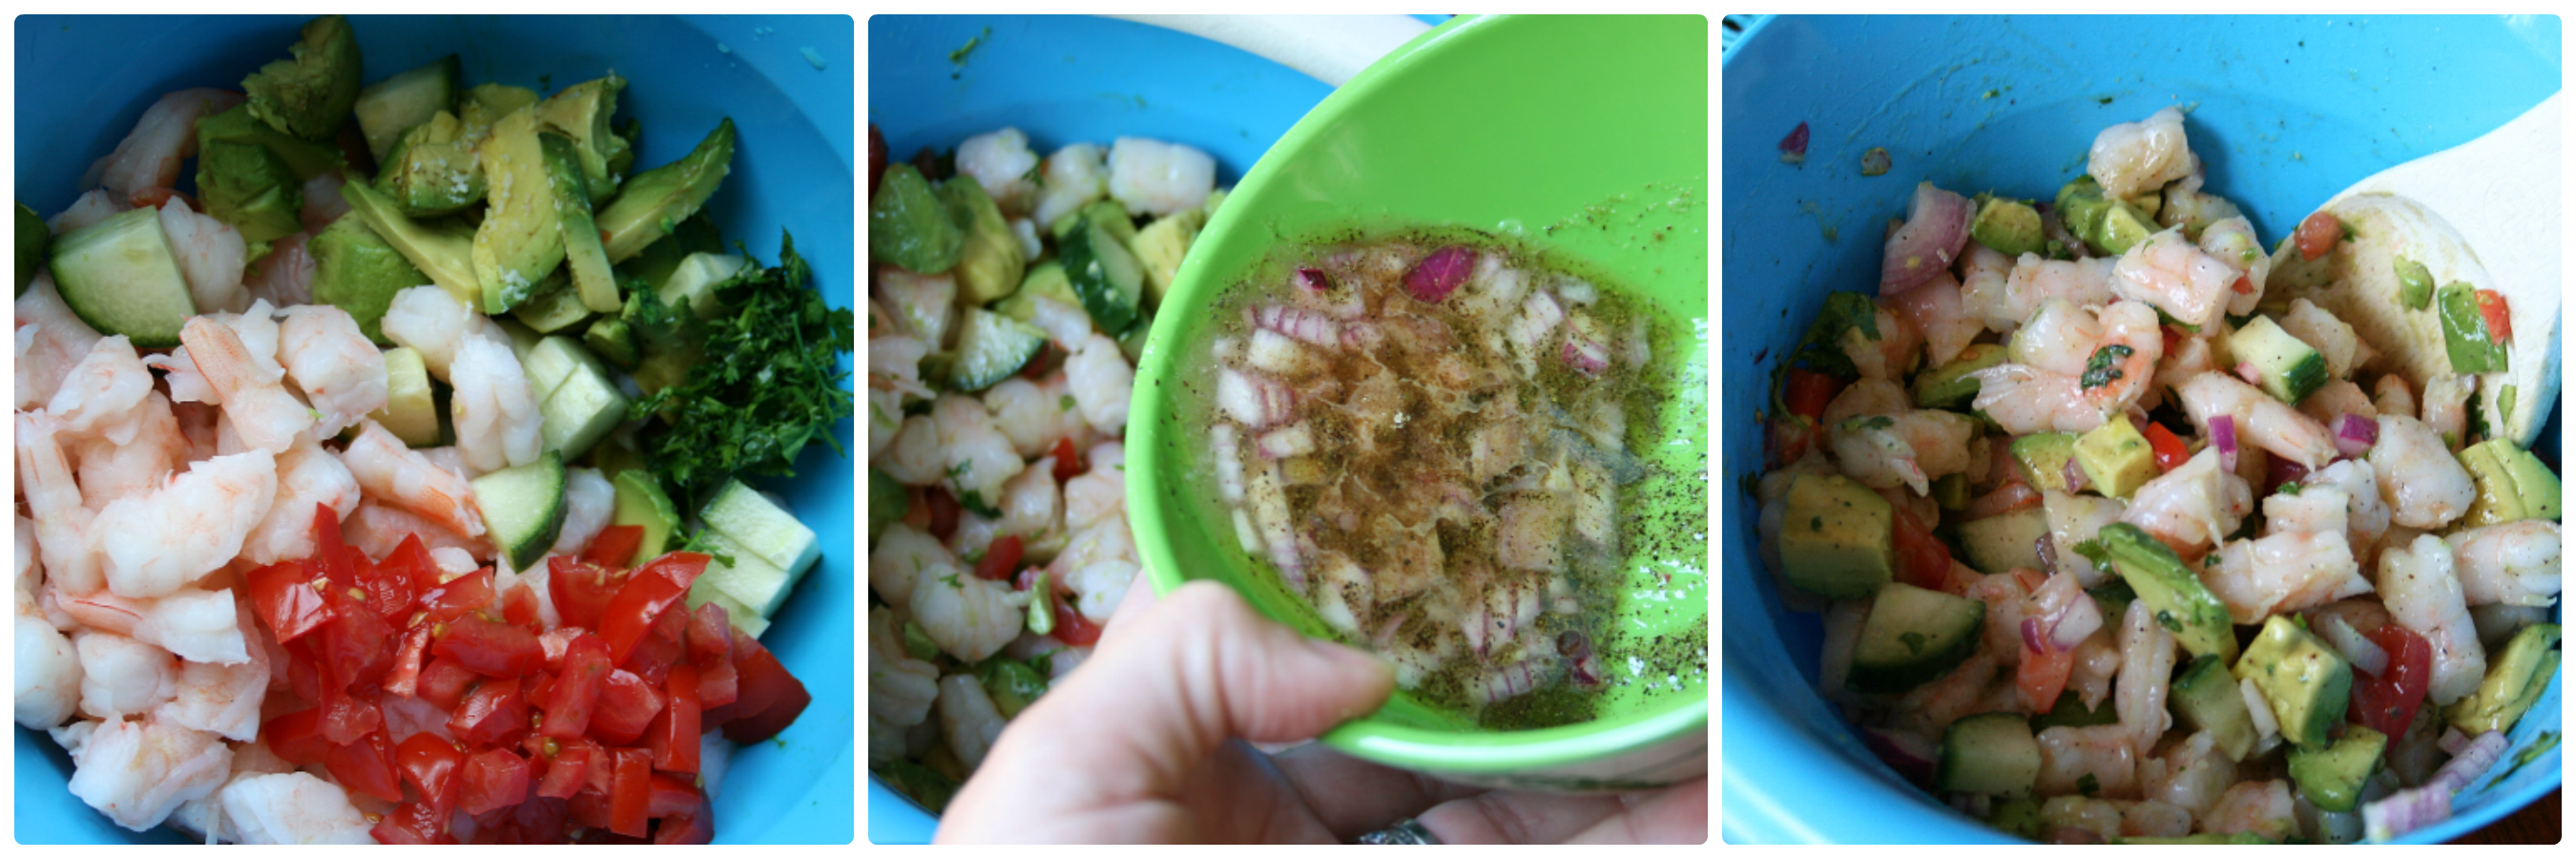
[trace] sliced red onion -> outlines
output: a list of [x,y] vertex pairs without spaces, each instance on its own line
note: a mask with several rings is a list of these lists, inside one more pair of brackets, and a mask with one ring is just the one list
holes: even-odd
[[2476,778],[2496,763],[2509,742],[2502,732],[2489,731],[2480,734],[2456,753],[2454,758],[2443,766],[2426,786],[2445,784],[2454,792],[2464,789]]
[[1249,310],[1251,325],[1273,331],[1316,346],[1333,347],[1340,345],[1342,338],[1341,326],[1334,319],[1319,312],[1303,308],[1272,304]]
[[2455,726],[2446,727],[2441,735],[2437,738],[2437,745],[2444,753],[2455,757],[2470,746],[2472,740]]
[[1285,420],[1293,414],[1294,398],[1287,386],[1277,380],[1228,368],[1219,370],[1216,394],[1217,405],[1233,420],[1255,429],[1265,428]]
[[1261,458],[1273,460],[1305,455],[1316,450],[1316,443],[1311,430],[1305,423],[1301,422],[1264,433],[1256,440],[1256,448]]
[[2270,460],[2269,474],[2271,487],[2276,490],[2279,486],[2300,481],[2308,474],[2308,469],[2296,461],[2281,457],[2275,457]]
[[1609,350],[1605,344],[1578,336],[1568,336],[1562,343],[1561,356],[1568,366],[1588,378],[1594,378],[1607,369],[1609,361]]
[[1919,785],[1930,785],[1934,779],[1936,747],[1932,741],[1908,732],[1882,728],[1866,728],[1861,731],[1863,739],[1872,752],[1900,775]]
[[1807,123],[1801,122],[1785,137],[1780,142],[1778,147],[1782,154],[1782,159],[1785,163],[1796,164],[1802,163],[1808,149],[1810,130]]
[[1239,453],[1239,435],[1234,423],[1220,421],[1211,429],[1210,454],[1216,469],[1221,494],[1229,504],[1239,504],[1243,501],[1244,481]]
[[2058,557],[2052,534],[2042,533],[2034,541],[2036,554],[2041,564],[2041,569],[2043,573],[2053,576],[2058,572]]
[[[2452,759],[2422,786],[2403,791],[2363,806],[2366,838],[2376,841],[2392,840],[2409,832],[2447,820],[2451,816],[2451,796],[2495,764],[2508,744],[2503,733],[2490,731],[2463,745]],[[2451,745],[2446,736],[2444,746],[2447,750]]]
[[2098,605],[2090,595],[2078,591],[2067,607],[2064,614],[2055,625],[2051,640],[2058,651],[2071,650],[2104,626],[2104,620]]
[[2335,447],[2343,458],[2356,458],[2365,455],[2375,443],[2378,435],[2378,424],[2375,418],[2358,414],[2345,414],[2338,419],[2335,434]]
[[1967,240],[1975,208],[1967,198],[1925,182],[1918,185],[1904,225],[1887,238],[1882,265],[1881,295],[1895,295],[1910,291],[1949,269]]
[[1327,274],[1318,268],[1300,268],[1295,271],[1294,277],[1297,285],[1310,291],[1321,292],[1329,291],[1333,285]]
[[2358,632],[2339,614],[2319,613],[2312,624],[2322,637],[2348,660],[2354,668],[2374,677],[2385,675],[2389,657],[2385,650]]
[[2071,494],[2082,491],[2090,485],[2089,475],[2082,469],[2077,459],[2070,457],[2065,463],[2062,469],[2062,473],[2067,485],[2067,492]]
[[2232,415],[2213,415],[2207,423],[2212,445],[2220,452],[2222,470],[2233,473],[2237,465],[2238,444],[2235,419]]
[[1437,303],[1445,298],[1468,278],[1476,263],[1476,251],[1464,245],[1449,245],[1435,251],[1415,266],[1405,277],[1406,290],[1415,298],[1426,303]]
[[2039,617],[2025,617],[2019,629],[2023,646],[2028,652],[2044,654],[2054,652],[2049,644],[2052,636],[2045,621]]

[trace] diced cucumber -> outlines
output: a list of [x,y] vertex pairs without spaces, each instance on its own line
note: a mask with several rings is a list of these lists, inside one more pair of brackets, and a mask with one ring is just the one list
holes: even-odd
[[407,445],[416,448],[435,446],[439,435],[439,411],[436,407],[424,360],[417,351],[409,347],[396,347],[382,352],[387,372],[388,400],[386,406],[368,415]]
[[563,270],[559,269],[538,286],[535,296],[510,310],[511,315],[538,333],[549,334],[564,330],[588,319],[591,313]]
[[50,268],[63,302],[101,335],[126,335],[136,349],[164,349],[180,346],[180,330],[197,309],[155,208],[135,208],[56,237],[50,250]]
[[687,598],[688,603],[692,609],[711,602],[717,604],[726,611],[734,627],[743,633],[757,639],[769,625],[769,621],[758,613],[744,606],[721,591],[705,585],[705,579],[702,575],[698,585],[692,587]]
[[792,587],[792,582],[785,572],[740,542],[717,531],[709,529],[700,532],[697,538],[699,544],[732,560],[730,564],[721,558],[711,562],[693,587],[693,591],[711,589],[740,605],[754,615],[764,617],[774,613]]
[[48,224],[23,202],[15,203],[16,215],[16,294],[23,294],[43,260],[52,235]]
[[2117,723],[2118,717],[2114,700],[2102,700],[2098,709],[2085,707],[2081,696],[2075,690],[2067,689],[2062,691],[2053,708],[2046,713],[2033,716],[2029,719],[2031,729],[2035,732],[2058,726],[2080,727]]
[[540,367],[563,374],[540,395],[541,430],[545,449],[560,451],[565,458],[578,458],[628,417],[629,401],[610,378],[602,363],[569,337],[558,335],[544,338],[529,354],[532,387],[538,381],[534,375]]
[[2016,567],[2041,567],[2036,545],[2038,538],[2049,533],[2044,508],[2030,507],[2023,509],[1965,522],[1958,525],[1960,540],[1970,566],[1986,574],[2003,574]]
[[566,514],[566,472],[560,452],[548,449],[536,461],[486,474],[472,481],[475,498],[493,543],[508,559],[512,570],[526,570],[548,551],[557,538]]
[[353,108],[353,112],[374,158],[381,164],[402,132],[428,121],[440,111],[453,109],[462,90],[460,58],[454,53],[398,74],[361,89]]
[[2203,656],[2194,660],[2172,687],[2170,706],[2180,727],[2211,733],[2218,749],[2232,760],[2243,760],[2251,753],[2258,738],[2251,715],[2239,685],[2226,664],[2214,656]]
[[981,308],[967,307],[954,358],[942,383],[949,389],[964,392],[981,391],[1015,374],[1042,350],[1047,340],[1046,332],[1029,323],[1018,321]]
[[686,306],[702,319],[719,315],[723,310],[718,303],[708,299],[715,287],[739,275],[751,262],[743,256],[699,252],[685,257],[659,289],[658,296],[665,305],[675,308]]
[[1059,250],[1066,274],[1083,307],[1102,332],[1114,335],[1125,332],[1137,319],[1143,292],[1143,275],[1139,263],[1111,229],[1098,222],[1090,222],[1072,232],[1063,242]]
[[2040,750],[2028,721],[2018,714],[1997,712],[1974,715],[1957,720],[1948,727],[1941,746],[1936,773],[1936,783],[1941,790],[2009,798],[2029,795],[2041,765]]
[[1938,678],[1954,669],[1976,649],[1986,607],[1980,601],[1892,582],[1879,589],[1854,651],[1848,682],[1853,690],[1868,693],[1900,693]]
[[2263,390],[2277,399],[2295,406],[2328,381],[2330,375],[2325,361],[2315,348],[2291,335],[2268,317],[2257,316],[2235,332],[2228,341],[2229,351],[2241,360],[2252,363],[2258,372]]
[[[819,559],[819,545],[815,532],[757,491],[737,480],[727,482],[700,511],[699,518],[707,528],[720,532],[758,553],[763,559],[792,576],[800,576]],[[776,607],[747,602],[769,614]]]
[[1012,295],[992,305],[994,311],[1019,322],[1033,322],[1035,318],[1034,297],[1045,297],[1073,307],[1081,306],[1080,299],[1075,294],[1060,262],[1051,260],[1031,267],[1018,288]]
[[676,507],[661,487],[659,480],[648,471],[630,469],[617,472],[613,482],[616,502],[611,521],[611,525],[633,525],[642,528],[642,537],[629,567],[667,552],[671,535],[681,526]]

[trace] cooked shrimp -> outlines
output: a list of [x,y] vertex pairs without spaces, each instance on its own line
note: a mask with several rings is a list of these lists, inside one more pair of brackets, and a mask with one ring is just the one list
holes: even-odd
[[959,562],[938,539],[901,522],[889,523],[873,543],[870,556],[869,581],[876,593],[890,605],[908,606],[917,581],[933,569],[954,570],[960,568]]
[[350,796],[343,788],[306,773],[290,773],[253,775],[233,780],[222,788],[220,796],[226,823],[242,844],[366,844],[375,842],[369,833],[372,823],[352,805]]
[[902,644],[901,624],[891,609],[880,606],[869,610],[869,667],[868,672],[870,760],[873,765],[905,756],[904,732],[925,721],[938,694],[938,669],[931,663],[913,658]]
[[1004,720],[976,677],[964,674],[953,674],[939,679],[937,701],[943,737],[947,740],[949,748],[970,771],[979,766],[1004,727]]
[[342,460],[367,496],[394,505],[423,516],[461,537],[472,538],[484,534],[484,525],[472,502],[472,487],[462,478],[442,468],[419,453],[411,450],[373,420],[360,420],[358,436],[349,442],[342,454]]
[[72,205],[46,221],[54,236],[58,236],[96,224],[131,208],[127,196],[114,194],[104,189],[94,189],[81,194]]
[[100,719],[144,716],[176,695],[179,660],[163,649],[118,634],[84,629],[74,634],[72,640],[81,665],[80,712],[85,718]]
[[1032,539],[1057,529],[1064,524],[1062,492],[1053,475],[1054,457],[1040,458],[1006,483],[999,504],[1002,515],[997,527],[1001,533],[1018,535]]
[[[2025,253],[2017,260],[1998,267],[1990,257],[1979,263],[1973,251],[1970,259],[1975,264],[1963,285],[1963,305],[1969,312],[1981,315],[1990,330],[2007,334],[2022,325],[2049,299],[2062,299],[2080,307],[2094,307],[2109,303],[2116,297],[2110,283],[2114,259],[2101,257],[2072,260],[2050,260],[2033,253]],[[2000,284],[1990,279],[2001,274]],[[1983,249],[1982,245],[1971,243],[1972,248]]]
[[2286,781],[2274,779],[2266,781],[2244,781],[2228,788],[2201,819],[2200,832],[2216,834],[2249,833],[2276,843],[2282,842],[2298,831],[2291,794]]
[[922,570],[916,578],[908,606],[931,640],[947,653],[966,662],[979,661],[1000,649],[1016,636],[1022,624],[1022,610],[1032,596],[1027,592],[1013,590],[1008,584],[983,579],[962,568],[932,566]]
[[70,619],[88,627],[124,636],[162,649],[189,661],[231,665],[249,660],[248,645],[236,615],[236,601],[232,591],[187,588],[159,598],[133,599],[106,592],[80,596],[55,591],[51,598]]
[[78,480],[84,505],[93,510],[103,509],[112,500],[143,494],[160,487],[171,473],[188,463],[189,443],[181,432],[168,400],[158,391],[151,391],[133,411],[125,426],[132,427],[133,436],[121,443],[115,438],[120,428],[113,428],[101,436],[76,442],[71,453],[78,462]]
[[2301,402],[2296,409],[2321,425],[2330,426],[2344,414],[2376,418],[2380,412],[2365,392],[2354,382],[2344,379],[2330,379]]
[[2394,621],[2423,636],[2433,646],[2432,675],[2427,694],[2432,703],[2444,706],[2474,692],[2486,673],[2487,659],[2468,611],[2451,546],[2439,537],[2428,534],[2416,536],[2410,546],[2385,548],[2380,557],[2378,588]]
[[2561,591],[2561,552],[2560,525],[2545,519],[2528,519],[2456,532],[2445,538],[2455,555],[2456,573],[2468,606],[2495,604],[2545,608],[2555,603]]
[[22,591],[22,599],[14,621],[16,645],[13,681],[13,695],[17,724],[39,730],[51,729],[72,716],[80,700],[84,681],[83,665],[73,644],[35,608],[33,596]]
[[1906,693],[1899,701],[1895,711],[1905,722],[1925,729],[1930,735],[1939,736],[1953,721],[1978,712],[1983,705],[1988,691],[1994,685],[2000,665],[1993,657],[1980,653],[1971,656],[1948,674]]
[[1130,560],[1112,559],[1088,564],[1078,568],[1065,578],[1065,585],[1075,593],[1074,606],[1087,618],[1096,622],[1107,621],[1127,592],[1140,568]]
[[2273,262],[2264,251],[2249,222],[2241,216],[2229,216],[2209,223],[2196,238],[2200,251],[2239,273],[2240,279],[2231,283],[2226,299],[2227,315],[2241,316],[2255,312]]
[[277,458],[263,449],[209,459],[174,477],[166,487],[144,495],[117,499],[99,511],[93,525],[108,588],[119,596],[137,598],[170,595],[202,575],[223,567],[239,555],[245,539],[274,502],[278,488]]
[[210,795],[229,778],[232,752],[218,735],[174,725],[107,719],[90,732],[73,758],[74,770],[68,786],[72,793],[119,825],[138,832],[157,826],[182,804]]
[[[1846,330],[1837,345],[1865,378],[1897,380],[1912,370],[1921,354],[1924,336],[1908,316],[1901,316],[1889,309],[1894,301],[1883,299],[1873,311],[1877,339],[1867,338],[1856,328]],[[1546,292],[1532,296],[1533,302],[1546,297]]]
[[1103,436],[1116,436],[1123,432],[1128,420],[1128,408],[1134,381],[1134,369],[1113,339],[1094,333],[1067,359],[1064,367],[1070,393],[1086,421]]
[[542,418],[524,370],[506,343],[471,335],[459,346],[449,374],[454,390],[451,405],[458,449],[475,470],[486,473],[536,461],[543,445]]
[[231,109],[246,98],[241,93],[209,88],[194,88],[169,92],[154,102],[110,154],[92,166],[97,183],[121,200],[148,188],[175,188],[184,160],[196,154],[198,141],[197,120]]
[[885,450],[870,460],[871,464],[898,482],[908,486],[923,486],[938,482],[945,476],[946,458],[936,422],[928,415],[910,415],[903,418]]
[[[254,742],[261,723],[262,706],[271,680],[272,664],[265,646],[254,645],[247,648],[248,660],[230,665],[202,662],[187,662],[179,666],[173,698],[153,711],[154,718],[189,728],[218,734],[236,742]],[[266,635],[252,617],[249,603],[236,601],[237,626],[247,638]]]
[[2036,736],[2041,751],[2041,766],[2035,788],[2037,795],[2077,794],[2089,774],[2098,789],[2089,793],[2102,798],[2133,798],[2137,796],[2135,735],[2128,725],[2114,723],[2079,727],[2058,726],[2045,729]]
[[16,331],[16,407],[22,410],[40,407],[52,399],[72,368],[85,359],[101,336],[63,303],[48,270],[40,270],[26,289],[16,297],[14,308]]
[[[234,327],[208,315],[190,318],[181,331],[193,365],[219,397],[222,410],[246,444],[272,454],[286,451],[297,435],[311,429],[315,422],[312,411],[279,384],[285,372],[274,360],[275,343],[273,334],[263,349],[254,349]],[[252,313],[242,317],[249,325],[274,330],[274,322],[265,320],[262,305],[255,305]]]
[[1828,427],[1828,440],[1845,474],[1872,488],[1909,487],[1918,495],[1928,495],[1930,480],[1968,470],[1970,444],[1978,432],[1975,420],[1964,415],[1943,410],[1909,410],[1896,415],[1849,419]]
[[[2273,614],[2310,608],[2372,590],[2351,553],[2339,521],[2332,532],[2279,532],[2258,539],[2233,541],[2218,551],[2200,572],[2201,579],[2229,610],[2231,616],[2238,624],[2258,624]],[[2336,506],[2343,504],[2338,490],[2317,489],[2301,494],[2333,495]],[[2266,511],[2274,509],[2267,499]]]
[[244,286],[255,300],[265,300],[276,306],[290,307],[315,303],[310,285],[317,265],[308,248],[311,233],[299,232],[273,241],[269,253],[250,264],[250,269],[243,277]]
[[2446,448],[2456,448],[2467,440],[2466,430],[2468,413],[2467,401],[2477,390],[2478,377],[2470,374],[2432,376],[2425,380],[2420,405],[2421,421],[2440,437]]
[[1072,395],[1067,373],[1058,371],[1037,382],[1014,376],[984,392],[983,402],[992,414],[992,424],[1010,440],[1015,453],[1024,458],[1036,458],[1051,450],[1059,441],[1070,439],[1077,450],[1087,446],[1096,435]]
[[2209,372],[2185,382],[2179,392],[2185,412],[2206,438],[2210,419],[2223,414],[2232,417],[2241,444],[2251,444],[2312,469],[2321,468],[2337,456],[2331,437],[2322,425],[2241,380],[2222,372]]
[[125,335],[100,338],[63,379],[45,409],[57,420],[59,430],[74,439],[100,436],[122,445],[138,430],[136,411],[152,392],[153,377]]
[[2379,478],[2380,492],[2396,524],[2419,529],[2441,528],[2463,515],[2475,500],[2476,489],[2472,478],[2429,424],[2399,415],[2388,415],[2379,420],[2379,436],[2366,456]]
[[16,417],[16,450],[20,488],[35,526],[35,537],[43,555],[46,577],[53,587],[69,594],[84,595],[102,590],[105,586],[100,555],[90,537],[95,523],[95,513],[84,505],[82,494],[59,440],[59,422],[43,412],[19,412]]
[[1895,310],[1906,317],[1914,329],[1922,333],[1926,343],[1925,359],[1929,366],[1938,366],[1954,360],[1985,328],[1983,318],[1969,312],[1963,300],[1961,285],[1945,272],[1912,290],[1890,299]]
[[224,221],[192,211],[185,201],[174,194],[160,206],[158,217],[192,297],[195,308],[199,313],[244,312],[254,300],[243,282],[248,250],[241,234]]
[[2360,459],[2342,460],[2311,474],[2301,482],[2304,487],[2340,489],[2345,495],[2347,504],[2344,512],[2348,542],[2357,560],[2367,565],[2374,557],[2377,545],[2390,526],[2390,513],[2380,494],[2376,472],[2368,461]]
[[2243,516],[2253,510],[2252,491],[2242,479],[2219,469],[2219,454],[2214,447],[2203,449],[2182,465],[2141,485],[2119,520],[2136,525],[2187,555],[2209,547],[2235,531]]
[[1043,161],[1040,188],[1031,218],[1039,224],[1051,224],[1065,215],[1107,196],[1109,169],[1105,162],[1106,153],[1097,144],[1076,142],[1059,149]]
[[956,172],[975,178],[1002,212],[1014,214],[1027,211],[1037,187],[1028,178],[1039,167],[1039,158],[1029,149],[1027,136],[1017,128],[1007,127],[970,137],[960,143],[955,152]]
[[2217,748],[2215,734],[2199,730],[2159,755],[2141,760],[2138,768],[2142,793],[2148,800],[2166,803],[2183,808],[2196,818],[2207,814],[2233,782],[2237,764]]
[[2116,696],[2119,725],[2129,731],[2131,750],[2151,749],[2173,721],[2166,711],[2167,690],[2174,669],[2176,643],[2173,633],[2156,620],[2156,611],[2143,600],[2131,602],[2121,621],[2119,641],[2123,663],[2117,683]]
[[328,305],[309,305],[287,308],[279,332],[279,358],[287,374],[318,414],[317,435],[334,436],[366,415],[384,408],[388,401],[387,375],[382,355],[346,310]]
[[2051,299],[2012,337],[2011,362],[1969,374],[1982,384],[1974,404],[2014,435],[2048,431],[2087,432],[2137,402],[2153,380],[2156,363],[2162,354],[2163,341],[2154,310],[2137,302],[2116,302],[2092,312],[2059,299]]
[[494,322],[437,286],[418,286],[396,292],[380,322],[380,328],[388,339],[419,352],[427,371],[440,380],[455,383],[450,371],[456,358],[470,338],[481,336],[506,345],[508,335]]
[[[404,537],[416,535],[435,557],[444,552],[461,553],[467,560],[461,571],[469,572],[477,566],[471,559],[492,557],[495,551],[486,539],[459,535],[439,521],[424,517],[401,507],[362,496],[355,510],[342,521],[341,530],[343,541],[379,561],[398,548]],[[442,561],[442,569],[449,569]]]
[[331,507],[336,520],[346,520],[358,507],[363,494],[356,480],[342,460],[308,438],[299,438],[295,446],[277,458],[277,486],[275,502],[245,540],[241,555],[255,565],[307,557],[314,551],[313,530],[317,505]]
[[2126,200],[2192,174],[2200,164],[2189,148],[2181,110],[2168,105],[2142,121],[2115,124],[2100,132],[2089,150],[2087,171],[2101,186],[2106,196]]
[[[973,497],[973,506],[988,507],[1002,498],[1004,486],[1025,467],[1009,440],[992,425],[991,415],[980,401],[963,395],[951,394],[940,397],[931,410],[940,464],[938,475],[961,500]],[[898,454],[905,440],[898,438]]]
[[1201,206],[1214,188],[1215,164],[1211,156],[1193,147],[1143,138],[1121,137],[1114,140],[1108,155],[1107,192],[1131,213],[1163,216]]
[[2201,250],[2184,237],[2179,227],[2156,234],[2130,248],[2113,267],[2111,281],[2114,290],[2122,297],[2149,303],[2185,325],[2211,331],[2220,322],[2234,295],[2230,287],[2242,276],[2239,270]]

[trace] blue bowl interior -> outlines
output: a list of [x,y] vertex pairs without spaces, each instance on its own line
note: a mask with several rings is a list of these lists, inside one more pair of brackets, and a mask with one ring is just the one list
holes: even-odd
[[[1232,186],[1272,143],[1331,90],[1322,83],[1265,59],[1188,35],[1124,21],[1076,16],[993,17],[876,15],[868,21],[870,51],[868,121],[879,125],[892,159],[906,159],[921,148],[951,149],[968,136],[1011,125],[1024,131],[1041,156],[1075,141],[1106,144],[1120,136],[1148,137],[1198,147],[1216,158],[1220,186]],[[927,812],[870,777],[868,838],[875,843],[927,843],[937,822]],[[979,36],[973,50],[954,61],[950,54]]]
[[[724,116],[736,122],[740,140],[729,178],[706,208],[730,241],[739,239],[759,258],[776,261],[780,229],[791,229],[829,304],[854,308],[853,23],[847,16],[646,18],[628,17],[353,16],[369,81],[454,53],[462,54],[466,83],[503,82],[548,91],[615,71],[629,80],[619,111],[644,123],[637,169],[659,166],[684,154]],[[799,457],[795,478],[754,481],[781,494],[821,541],[824,553],[762,640],[815,697],[803,717],[775,740],[741,748],[714,802],[719,842],[849,843],[854,779],[854,496],[852,461],[818,444]],[[287,53],[303,17],[107,18],[21,16],[17,20],[17,197],[48,217],[71,204],[82,172],[114,148],[150,104],[168,90],[197,86],[237,89],[244,75]],[[168,828],[137,834],[117,827],[64,790],[70,761],[47,737],[20,727],[15,741],[16,838],[25,843],[179,843]],[[835,431],[848,450],[855,423],[844,420]]]
[[[1781,18],[1754,21],[1722,60],[1725,327],[1721,364],[1735,368],[1723,396],[1724,544],[1724,837],[1734,843],[2000,843],[2005,837],[1929,798],[1877,760],[1815,691],[1821,638],[1819,615],[1784,611],[1758,559],[1752,481],[1762,464],[1761,414],[1775,373],[1832,289],[1875,293],[1885,220],[1902,216],[1915,183],[2043,199],[2083,171],[2086,151],[2099,129],[2182,104],[2193,150],[2207,162],[2211,189],[2243,207],[2267,246],[2334,192],[2384,168],[2466,142],[2510,120],[2560,88],[2560,22],[2554,15],[2489,18]],[[2560,785],[2560,753],[2554,749],[2502,781],[2482,777],[2454,800],[2455,817],[2405,840],[2444,842],[2518,809]],[[2560,728],[2559,683],[2510,734],[2516,752]],[[1801,122],[1810,124],[1810,145],[1803,168],[1781,163],[1777,143]],[[1885,176],[1860,177],[1856,164],[1869,147],[1886,147],[1894,166]],[[2541,433],[2540,456],[2558,465],[2558,419]]]

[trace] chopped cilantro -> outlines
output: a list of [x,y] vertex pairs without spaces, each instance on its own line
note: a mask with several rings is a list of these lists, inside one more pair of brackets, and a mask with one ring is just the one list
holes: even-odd
[[1072,411],[1076,406],[1076,400],[1069,394],[1060,396],[1059,405],[1060,411]]
[[2283,484],[2276,490],[2277,494],[2286,496],[2295,497],[2299,495],[2301,491],[2301,484],[2293,482]]
[[2123,378],[2125,374],[2117,365],[2135,353],[2133,347],[2121,344],[2104,345],[2096,350],[2089,360],[2080,380],[2081,388],[2088,390],[2104,386]]
[[2069,547],[2072,551],[2099,566],[2109,566],[2112,562],[2106,545],[2098,537],[2075,542]]
[[2088,772],[2079,779],[2077,785],[2079,791],[2083,796],[2091,797],[2098,793],[2100,789],[2099,781],[2096,775]]

